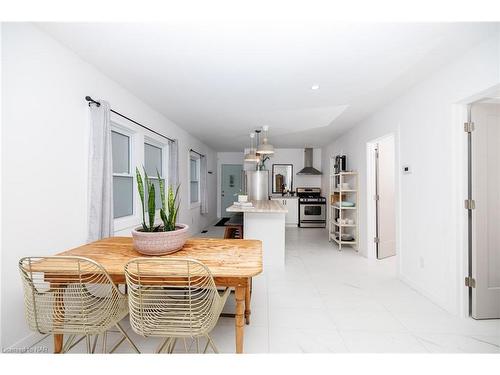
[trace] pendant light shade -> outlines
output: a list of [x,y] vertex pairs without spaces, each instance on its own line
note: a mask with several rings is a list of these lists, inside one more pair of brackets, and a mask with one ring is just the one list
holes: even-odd
[[254,133],[250,133],[250,138],[251,140],[249,152],[246,155],[245,153],[244,162],[252,163],[256,163],[260,161],[260,157],[257,155],[255,150],[253,146],[253,140],[255,136],[255,134]]
[[268,131],[269,127],[267,126],[263,126],[262,128],[263,132],[263,136],[262,143],[258,145],[257,152],[259,154],[272,154],[274,153],[274,149],[273,145],[268,142]]

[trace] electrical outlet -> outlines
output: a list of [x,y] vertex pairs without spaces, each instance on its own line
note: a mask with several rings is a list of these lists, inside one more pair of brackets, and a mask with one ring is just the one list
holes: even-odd
[[421,257],[419,257],[419,264],[420,268],[424,268],[424,259],[421,255]]

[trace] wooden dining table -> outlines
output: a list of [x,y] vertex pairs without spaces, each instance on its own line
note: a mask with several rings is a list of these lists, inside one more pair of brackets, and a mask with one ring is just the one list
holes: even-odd
[[[251,312],[250,305],[249,280],[262,272],[262,241],[256,240],[197,238],[190,238],[179,252],[162,256],[163,257],[191,258],[201,262],[207,266],[211,272],[217,286],[235,288],[234,294],[236,303],[235,316],[235,339],[236,353],[243,353],[244,325],[249,322]],[[127,262],[134,258],[144,256],[133,249],[132,237],[110,237],[56,254],[56,256],[78,256],[88,258],[101,264],[108,273],[115,284],[125,284],[125,276],[124,269]],[[54,334],[54,352],[59,353],[63,349],[63,334]],[[64,273],[64,269],[59,270]]]

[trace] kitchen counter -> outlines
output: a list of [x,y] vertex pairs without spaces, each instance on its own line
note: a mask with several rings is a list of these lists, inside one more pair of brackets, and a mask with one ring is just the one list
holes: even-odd
[[259,200],[257,201],[251,201],[253,205],[252,207],[247,207],[243,206],[235,205],[234,204],[226,209],[227,212],[241,212],[246,213],[250,212],[259,213],[287,213],[288,209],[283,206],[279,201],[273,200]]
[[226,209],[227,212],[234,213],[243,213],[243,238],[258,240],[262,241],[263,258],[264,266],[284,266],[285,262],[285,217],[288,212],[288,210],[281,200],[258,200],[252,202],[254,206],[250,207],[239,206],[234,204]]

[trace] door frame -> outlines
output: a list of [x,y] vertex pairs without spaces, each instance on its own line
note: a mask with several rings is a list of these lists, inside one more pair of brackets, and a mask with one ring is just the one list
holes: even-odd
[[376,214],[376,202],[374,199],[376,189],[375,178],[376,174],[375,169],[375,150],[377,145],[381,140],[392,139],[394,150],[394,172],[395,212],[396,254],[398,266],[398,274],[400,269],[401,252],[400,247],[400,230],[401,226],[400,221],[400,211],[401,207],[400,200],[400,175],[398,166],[399,164],[399,145],[397,133],[392,132],[371,140],[366,143],[366,157],[367,163],[366,188],[366,222],[367,236],[366,241],[367,257],[371,259],[377,259],[377,247],[374,241],[377,232],[376,227],[377,223]]
[[[467,210],[464,209],[464,201],[468,196],[469,179],[468,164],[468,139],[467,134],[464,130],[464,123],[469,121],[469,107],[473,104],[482,100],[500,90],[500,83],[459,101],[453,105],[453,134],[455,138],[456,152],[454,158],[456,162],[454,166],[457,175],[458,197],[459,201],[456,217],[457,218],[456,225],[458,235],[457,274],[457,279],[459,302],[459,317],[470,317],[472,304],[470,288],[465,287],[464,282],[464,277],[471,276],[472,265],[469,260],[472,258],[472,248],[473,244],[472,237],[469,242],[469,218]],[[474,199],[474,192],[472,192],[472,199]]]
[[242,189],[244,185],[243,178],[244,178],[243,174],[245,170],[244,168],[244,164],[242,163],[221,163],[220,166],[220,172],[218,182],[218,197],[217,197],[219,202],[218,213],[218,218],[226,217],[223,214],[223,201],[222,197],[223,173],[224,166],[241,166],[242,172]]

